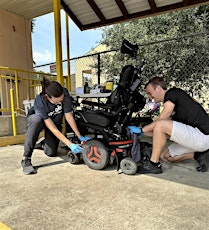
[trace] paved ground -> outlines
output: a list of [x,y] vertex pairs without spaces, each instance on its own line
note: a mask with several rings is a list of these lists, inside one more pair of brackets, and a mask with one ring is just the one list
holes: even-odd
[[44,155],[43,151],[39,150],[35,150],[33,160],[33,164],[39,167],[37,174],[27,176],[23,174],[20,166],[23,150],[23,145],[13,145],[15,146],[0,147],[0,179],[1,183],[0,192],[0,229],[7,229],[2,226],[6,225],[13,230],[92,230],[107,230],[111,229],[116,230],[138,230],[142,229],[153,230],[179,229],[177,230],[209,229],[209,173],[199,173],[195,171],[196,164],[192,161],[188,161],[183,164],[163,164],[164,173],[159,175],[140,175],[128,176],[117,172],[114,165],[102,171],[96,171],[89,168],[85,164],[73,165],[68,162],[64,153],[54,158],[50,158]]

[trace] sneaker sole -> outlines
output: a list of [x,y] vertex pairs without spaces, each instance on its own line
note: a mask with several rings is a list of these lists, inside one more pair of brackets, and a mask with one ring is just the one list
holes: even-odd
[[23,167],[23,164],[21,163],[23,169],[23,173],[26,175],[35,174],[38,172],[33,168],[35,167],[31,166]]
[[150,173],[155,174],[159,174],[163,172],[162,168],[158,169],[160,168],[150,170],[148,169],[140,168],[140,165],[137,172],[140,174],[146,174]]
[[153,172],[145,171],[140,171],[142,172],[138,171],[139,174],[161,174],[163,172],[161,171],[151,171]]

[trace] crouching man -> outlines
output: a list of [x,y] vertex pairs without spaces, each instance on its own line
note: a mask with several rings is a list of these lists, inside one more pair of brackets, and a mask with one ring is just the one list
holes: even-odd
[[[153,137],[153,145],[151,159],[139,167],[139,173],[145,174],[146,173],[162,173],[162,167],[160,161],[160,159],[167,162],[175,162],[194,158],[199,164],[197,171],[204,172],[208,170],[209,162],[209,118],[206,112],[200,104],[191,97],[184,91],[178,88],[172,88],[168,89],[163,78],[158,77],[154,77],[146,84],[145,89],[150,99],[153,99],[156,103],[160,102],[164,103],[163,109],[158,119],[151,123],[141,129],[134,126],[129,127],[131,132],[140,133]],[[168,149],[164,150],[168,136],[172,142]]]

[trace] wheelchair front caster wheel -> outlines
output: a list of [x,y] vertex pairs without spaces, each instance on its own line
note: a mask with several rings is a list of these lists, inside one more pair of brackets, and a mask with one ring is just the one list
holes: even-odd
[[136,162],[134,162],[132,158],[128,157],[123,159],[122,159],[120,163],[120,167],[123,173],[127,175],[135,175],[137,171],[137,166]]
[[71,152],[69,152],[67,156],[68,156],[68,159],[71,164],[76,164],[80,163],[80,154],[75,154]]

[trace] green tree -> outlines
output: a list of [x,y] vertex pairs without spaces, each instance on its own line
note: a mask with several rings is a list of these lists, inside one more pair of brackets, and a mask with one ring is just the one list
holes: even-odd
[[[102,59],[102,73],[110,76],[119,75],[123,65],[129,64],[140,65],[140,60],[144,59],[146,64],[142,76],[143,81],[146,82],[151,76],[163,76],[168,82],[173,83],[177,86],[183,86],[189,91],[199,93],[207,82],[209,67],[209,41],[208,37],[209,21],[209,6],[203,6],[199,7],[160,15],[153,17],[131,21],[127,23],[123,23],[103,28],[103,31],[101,43],[107,45],[109,49],[119,49],[124,38],[130,41],[131,43],[139,45],[138,55],[139,59],[134,61],[119,52],[114,53],[109,59],[106,54]],[[194,34],[201,34],[201,36],[194,36]]]

